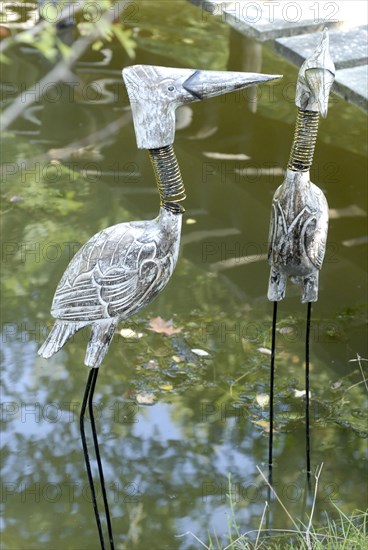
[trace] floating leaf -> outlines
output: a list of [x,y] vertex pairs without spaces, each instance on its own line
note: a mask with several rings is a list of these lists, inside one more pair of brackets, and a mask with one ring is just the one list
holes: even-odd
[[150,370],[158,370],[159,368],[159,364],[157,360],[156,359],[152,359],[142,365],[142,366],[147,369]]
[[169,391],[173,390],[173,386],[170,384],[166,384],[159,386],[160,389],[165,391]]
[[136,399],[137,403],[144,405],[153,405],[156,400],[156,398],[154,394],[150,392],[141,392],[136,395]]
[[167,321],[163,320],[160,316],[150,320],[149,325],[149,329],[155,332],[162,333],[162,334],[171,335],[179,333],[182,331],[182,327],[174,328],[173,325],[173,321],[171,320]]
[[196,220],[192,218],[187,218],[186,220],[186,224],[188,225],[192,225],[197,223],[197,220]]
[[117,333],[119,334],[123,337],[129,339],[139,339],[143,337],[144,335],[144,333],[137,332],[131,329],[127,328],[128,329],[122,329]]
[[203,155],[209,158],[211,158],[221,160],[242,160],[240,161],[250,160],[251,157],[243,153],[232,153],[210,152],[203,152]]
[[258,351],[263,354],[267,355],[271,355],[271,350],[267,348],[263,347],[259,347],[258,349],[257,347],[257,351]]
[[195,349],[191,349],[192,352],[197,355],[201,357],[208,357],[209,355],[209,353],[204,350],[197,348],[193,348]]
[[258,404],[261,408],[265,408],[269,403],[269,395],[264,393],[261,393],[256,395],[256,400]]
[[253,424],[254,424],[263,428],[266,433],[269,433],[269,422],[264,420],[252,420]]
[[[306,391],[304,390],[300,390],[294,389],[294,397],[299,398],[305,397],[306,395]],[[311,392],[309,392],[309,398],[311,398]]]
[[294,330],[294,328],[290,326],[283,326],[285,327],[281,327],[277,329],[276,330],[281,334],[288,334],[293,332]]

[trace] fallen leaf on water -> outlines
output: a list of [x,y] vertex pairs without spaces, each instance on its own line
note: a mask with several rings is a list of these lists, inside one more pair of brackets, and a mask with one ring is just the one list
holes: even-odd
[[251,157],[245,154],[241,153],[231,153],[211,152],[203,152],[203,155],[209,158],[212,158],[222,160],[250,160]]
[[283,327],[276,329],[280,334],[288,334],[293,332],[294,330],[294,328],[290,326],[286,326],[284,327]]
[[174,328],[173,326],[173,322],[172,320],[166,321],[159,316],[158,317],[151,319],[149,323],[149,329],[155,332],[164,334],[169,335],[180,333],[182,331],[182,327]]
[[173,386],[169,384],[167,384],[159,386],[161,390],[168,391],[169,391],[173,390]]
[[269,403],[269,395],[264,393],[261,393],[256,395],[256,400],[259,406],[262,408],[266,407]]
[[195,348],[196,349],[191,349],[192,352],[197,355],[202,357],[206,357],[209,356],[209,353],[204,350]]
[[258,420],[256,421],[252,420],[252,423],[263,428],[266,433],[269,433],[269,422],[264,420]]
[[192,225],[197,223],[197,220],[196,220],[192,218],[187,218],[186,220],[186,224],[188,225]]
[[339,389],[341,387],[342,383],[342,381],[340,380],[338,381],[337,381],[331,384],[331,389],[334,390]]
[[136,399],[137,403],[145,405],[153,405],[156,400],[156,398],[154,394],[149,392],[141,392],[136,395]]
[[267,355],[271,355],[271,350],[267,348],[263,347],[259,347],[261,348],[257,348],[257,352],[258,350],[259,352]]
[[142,365],[145,368],[149,370],[158,370],[159,368],[159,364],[157,360],[156,359],[152,359]]
[[130,329],[126,328],[128,329],[122,329],[117,333],[119,334],[123,337],[129,339],[139,339],[143,337],[144,335],[144,333],[136,332],[134,330]]
[[[304,390],[300,390],[294,389],[294,397],[298,398],[305,397],[306,393],[306,391]],[[309,392],[309,398],[311,398],[311,392]]]
[[10,202],[14,203],[19,202],[23,200],[22,196],[18,195],[14,195],[16,196],[12,196],[9,200],[9,202]]

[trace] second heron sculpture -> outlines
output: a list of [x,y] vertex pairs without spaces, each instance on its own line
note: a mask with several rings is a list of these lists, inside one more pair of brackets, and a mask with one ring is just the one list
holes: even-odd
[[[159,216],[153,220],[121,223],[100,231],[81,248],[69,264],[56,290],[51,311],[56,322],[38,353],[46,358],[53,356],[77,331],[90,324],[92,329],[84,363],[90,368],[80,416],[80,426],[88,476],[99,534],[101,547],[105,548],[88,454],[84,426],[85,411],[88,404],[101,484],[103,488],[103,473],[93,415],[92,400],[100,365],[109,347],[118,323],[139,311],[153,300],[169,281],[178,258],[183,208],[181,203],[185,198],[185,191],[178,163],[172,146],[175,133],[175,109],[182,105],[273,80],[279,76],[258,74],[171,68],[166,67],[138,65],[124,68],[123,75],[131,105],[138,148],[147,149],[153,166],[160,200]],[[112,550],[114,545],[106,495],[103,490],[104,507],[107,519],[110,543]]]
[[329,51],[328,31],[325,29],[320,43],[314,52],[301,66],[298,76],[295,102],[298,108],[295,132],[285,178],[283,183],[276,191],[273,198],[269,238],[269,262],[271,267],[268,290],[268,299],[274,302],[273,316],[270,385],[269,478],[272,474],[273,406],[277,303],[284,298],[288,277],[294,283],[301,285],[301,303],[307,303],[305,377],[307,474],[310,478],[309,406],[309,348],[311,303],[318,300],[318,279],[326,248],[328,224],[328,205],[322,190],[311,182],[309,171],[312,163],[318,128],[319,115],[325,118],[327,114],[329,93],[334,80],[335,70]]

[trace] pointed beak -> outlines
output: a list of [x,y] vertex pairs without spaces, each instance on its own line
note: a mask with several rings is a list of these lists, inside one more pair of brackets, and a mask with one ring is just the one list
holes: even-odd
[[329,95],[332,85],[334,81],[334,74],[328,70],[324,69],[316,68],[306,70],[305,75],[306,80],[317,102],[320,114],[324,118],[326,118],[328,109],[328,103]]
[[197,70],[185,68],[178,68],[142,65],[134,65],[123,69],[123,76],[131,106],[138,148],[149,149],[164,147],[174,142],[175,132],[175,110],[180,106],[196,101],[274,80],[281,77],[280,75],[266,75],[254,73]]
[[201,100],[231,92],[277,79],[282,77],[282,75],[270,75],[254,73],[231,72],[223,71],[217,71],[197,70],[188,78],[184,81],[182,85],[185,90],[191,94],[192,100],[189,95],[186,101],[192,101]]

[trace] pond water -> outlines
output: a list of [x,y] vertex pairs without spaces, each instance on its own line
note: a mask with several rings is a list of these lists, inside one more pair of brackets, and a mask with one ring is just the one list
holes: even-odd
[[[185,1],[170,2],[134,2],[123,20],[132,30],[137,52],[133,61],[117,41],[105,43],[102,50],[86,53],[74,67],[66,83],[56,85],[12,123],[3,138],[2,245],[3,277],[2,352],[2,419],[3,423],[2,540],[4,549],[99,549],[80,440],[78,416],[88,370],[82,365],[89,331],[82,331],[47,362],[36,353],[53,322],[49,312],[56,285],[77,248],[97,231],[122,221],[153,218],[158,210],[158,197],[146,151],[138,151],[120,69],[132,63],[283,74],[284,79],[252,91],[222,96],[180,110],[175,145],[187,192],[186,209],[180,258],[172,280],[155,302],[118,330],[102,367],[95,395],[96,418],[117,549],[185,549],[202,547],[189,531],[206,544],[215,533],[224,547],[228,538],[229,490],[239,533],[259,529],[268,489],[256,466],[267,473],[269,361],[272,308],[266,297],[269,269],[266,258],[271,197],[282,180],[292,141],[296,109],[293,100],[297,70],[272,51],[272,45],[258,45]],[[327,119],[321,121],[311,179],[324,190],[331,210],[328,248],[320,279],[320,299],[312,308],[311,369],[311,457],[313,471],[323,463],[314,518],[316,528],[337,515],[335,504],[347,514],[367,508],[366,386],[363,379],[368,355],[366,336],[366,114],[332,95]],[[279,306],[275,396],[274,487],[294,519],[306,523],[312,506],[305,493],[304,402],[299,393],[304,387],[304,351],[306,306],[299,303],[299,288],[289,285],[286,299]],[[33,47],[22,45],[8,51],[10,62],[2,73],[9,105],[20,90],[35,85],[53,66]],[[270,504],[268,528],[294,528],[279,504],[275,500]]]

